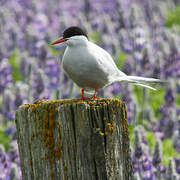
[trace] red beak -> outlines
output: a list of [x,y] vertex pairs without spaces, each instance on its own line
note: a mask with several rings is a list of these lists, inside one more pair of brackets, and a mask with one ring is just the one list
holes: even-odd
[[62,37],[60,37],[60,38],[52,42],[51,45],[53,45],[61,43],[67,41],[67,39],[65,39]]

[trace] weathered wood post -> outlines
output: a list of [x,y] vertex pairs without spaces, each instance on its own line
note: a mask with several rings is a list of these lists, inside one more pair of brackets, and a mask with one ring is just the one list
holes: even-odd
[[101,99],[99,100],[90,100],[86,101],[78,100],[56,100],[40,101],[33,104],[26,104],[20,107],[19,108],[16,113],[16,122],[18,143],[21,163],[22,174],[23,180],[107,180],[132,180],[132,168],[129,143],[128,130],[128,123],[125,104],[121,101],[116,99]]

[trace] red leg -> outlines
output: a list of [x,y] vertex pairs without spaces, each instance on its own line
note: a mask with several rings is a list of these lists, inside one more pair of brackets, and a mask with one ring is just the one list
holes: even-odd
[[94,95],[89,99],[100,99],[100,98],[96,96],[97,91],[95,89]]
[[85,99],[84,92],[84,88],[82,88],[82,94],[80,99],[83,100]]
[[84,88],[82,88],[82,94],[80,99],[82,100],[89,99],[100,99],[100,98],[96,96],[97,91],[95,89],[94,95],[93,96],[89,98],[84,96]]

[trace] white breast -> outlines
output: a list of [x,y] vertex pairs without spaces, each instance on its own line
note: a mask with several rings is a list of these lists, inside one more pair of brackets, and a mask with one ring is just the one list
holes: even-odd
[[104,87],[107,82],[108,82],[107,75],[101,68],[100,64],[98,64],[98,61],[96,61],[95,57],[90,53],[88,47],[84,46],[80,46],[82,47],[67,47],[64,54],[63,59],[63,68],[66,72],[69,77],[79,86],[86,89],[98,89]]

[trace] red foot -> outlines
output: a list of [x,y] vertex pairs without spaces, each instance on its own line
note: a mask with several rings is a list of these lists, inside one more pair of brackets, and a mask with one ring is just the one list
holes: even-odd
[[100,99],[100,98],[96,96],[97,91],[95,89],[95,91],[94,95],[89,99]]
[[91,99],[89,98],[84,96],[84,88],[82,88],[82,93],[81,98],[77,98],[80,100]]
[[79,97],[80,100],[91,99],[100,99],[100,98],[96,96],[96,92],[97,93],[95,89],[95,92],[93,96],[89,98],[90,97],[85,97],[84,94],[84,88],[82,88],[82,94],[80,99]]

